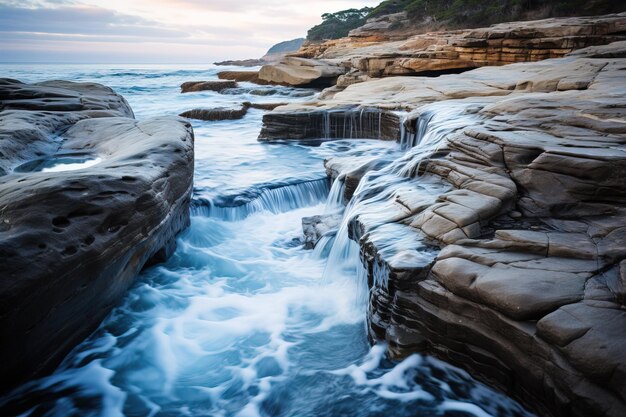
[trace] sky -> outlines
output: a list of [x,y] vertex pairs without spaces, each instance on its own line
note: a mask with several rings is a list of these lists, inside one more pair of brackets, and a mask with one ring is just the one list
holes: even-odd
[[262,56],[273,43],[306,36],[306,30],[321,22],[321,14],[351,8],[377,5],[381,0],[117,0],[0,0],[0,62],[93,63],[208,63],[218,60],[256,58]]

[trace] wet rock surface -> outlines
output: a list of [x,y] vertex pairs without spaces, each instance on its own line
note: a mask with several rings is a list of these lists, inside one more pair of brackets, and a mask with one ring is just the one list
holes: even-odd
[[136,275],[144,266],[164,260],[175,249],[175,236],[189,224],[189,205],[193,174],[193,133],[189,124],[178,118],[166,117],[137,121],[125,100],[110,89],[97,84],[82,84],[58,81],[27,85],[14,80],[0,80],[0,146],[2,175],[0,179],[0,295],[0,337],[3,341],[0,350],[4,358],[0,369],[3,392],[21,382],[53,370],[74,345],[85,338],[99,323],[131,285]]
[[208,121],[235,120],[243,118],[247,113],[250,108],[259,110],[270,111],[286,103],[259,103],[243,102],[239,108],[232,108],[222,107],[206,109],[203,108],[186,111],[180,114],[179,116],[187,118]]
[[217,74],[219,79],[224,80],[230,80],[240,82],[249,82],[261,85],[269,85],[273,83],[260,79],[258,71],[222,71]]
[[[387,340],[391,354],[400,357],[415,351],[429,352],[469,370],[472,374],[514,396],[541,414],[557,416],[618,416],[626,414],[626,315],[624,311],[626,240],[626,64],[623,42],[583,49],[565,58],[476,70],[434,78],[394,77],[354,84],[330,98],[313,103],[280,107],[267,117],[264,132],[279,131],[284,139],[290,128],[294,137],[304,134],[299,116],[309,111],[333,113],[349,105],[409,112],[397,133],[407,152],[388,173],[388,190],[377,188],[375,180],[369,193],[387,198],[372,210],[351,210],[349,237],[358,242],[370,285],[368,321],[372,338]],[[326,167],[334,178],[348,173],[332,161]],[[450,188],[422,190],[431,181],[449,184]],[[418,256],[431,250],[432,257]],[[358,184],[365,176],[354,175]]]
[[322,236],[337,229],[341,221],[341,214],[329,214],[327,215],[318,215],[310,217],[306,217],[302,219],[302,223],[304,235],[304,247],[307,249],[313,249],[316,245]]
[[195,109],[183,112],[179,116],[187,118],[207,121],[234,120],[243,118],[250,107],[250,105],[245,103],[239,108],[229,108],[221,107],[209,109]]
[[233,80],[220,80],[218,81],[194,81],[184,82],[181,86],[181,93],[197,92],[202,91],[213,91],[220,92],[224,90],[238,87],[238,83]]
[[268,141],[287,139],[311,139],[366,138],[374,138],[384,140],[399,140],[400,118],[396,114],[376,108],[357,107],[353,105],[345,108],[335,108],[330,111],[317,109],[313,107],[293,111],[291,105],[277,107],[276,111],[265,114],[263,118],[264,124],[259,136],[259,140]]

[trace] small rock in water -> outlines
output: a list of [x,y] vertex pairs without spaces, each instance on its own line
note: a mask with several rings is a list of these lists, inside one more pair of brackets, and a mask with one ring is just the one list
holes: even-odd
[[228,108],[222,107],[210,109],[195,109],[184,112],[179,115],[182,117],[207,121],[234,120],[243,118],[247,112],[250,105],[249,103],[244,103],[241,108],[237,109]]
[[313,249],[321,237],[328,232],[339,227],[342,218],[342,214],[331,214],[329,215],[317,215],[309,217],[304,217],[302,220],[303,231],[305,239],[304,244],[304,249]]
[[226,89],[235,88],[239,87],[236,81],[228,80],[221,80],[219,81],[194,81],[186,82],[181,85],[181,93],[193,92],[202,91],[213,91],[220,92]]
[[245,102],[244,105],[248,105],[248,107],[256,109],[265,110],[273,110],[277,107],[289,104],[287,103],[255,103]]
[[261,85],[267,85],[271,83],[260,79],[259,80],[258,71],[222,71],[217,74],[218,78],[224,80],[230,80],[242,82],[249,82]]
[[278,94],[278,90],[276,89],[255,89],[250,91],[250,94],[260,96],[265,96]]

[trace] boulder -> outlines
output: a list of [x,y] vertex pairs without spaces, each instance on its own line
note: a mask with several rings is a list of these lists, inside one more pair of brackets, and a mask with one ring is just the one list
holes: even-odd
[[345,72],[344,68],[334,63],[327,61],[293,57],[287,57],[275,64],[264,65],[259,72],[259,78],[270,83],[293,86],[308,87],[314,86],[319,87],[333,85],[336,81],[337,77],[341,75]]
[[0,80],[0,148],[3,172],[0,178],[0,297],[2,301],[0,308],[0,352],[5,359],[0,366],[2,391],[53,370],[73,347],[91,333],[125,293],[142,267],[165,260],[175,248],[177,234],[188,226],[193,174],[193,133],[190,125],[182,119],[166,117],[137,121],[125,100],[110,89],[97,84],[82,84],[58,81],[29,85],[13,80]]
[[184,82],[181,86],[181,93],[195,92],[202,91],[213,91],[220,92],[224,90],[238,87],[237,82],[232,80],[221,80],[219,81],[196,81]]
[[183,112],[179,115],[182,117],[193,119],[208,121],[233,120],[244,118],[250,106],[250,103],[244,103],[241,107],[237,109],[221,107],[209,109],[195,109]]

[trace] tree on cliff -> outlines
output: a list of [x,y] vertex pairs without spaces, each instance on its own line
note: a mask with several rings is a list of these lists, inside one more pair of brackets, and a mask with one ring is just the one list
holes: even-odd
[[344,10],[334,13],[326,13],[321,16],[323,20],[321,24],[315,26],[308,31],[307,36],[307,40],[312,41],[318,41],[331,39],[335,39],[347,36],[350,30],[354,29],[364,24],[367,17],[373,9],[369,7],[365,7],[361,9],[350,9]]
[[623,2],[612,0],[455,0],[385,0],[373,9],[368,17],[375,17],[400,12],[406,12],[410,18],[415,21],[427,19],[440,22],[448,22],[453,26],[461,27],[480,26],[507,21],[535,19],[558,16],[574,16],[603,14],[622,11],[626,9]]

